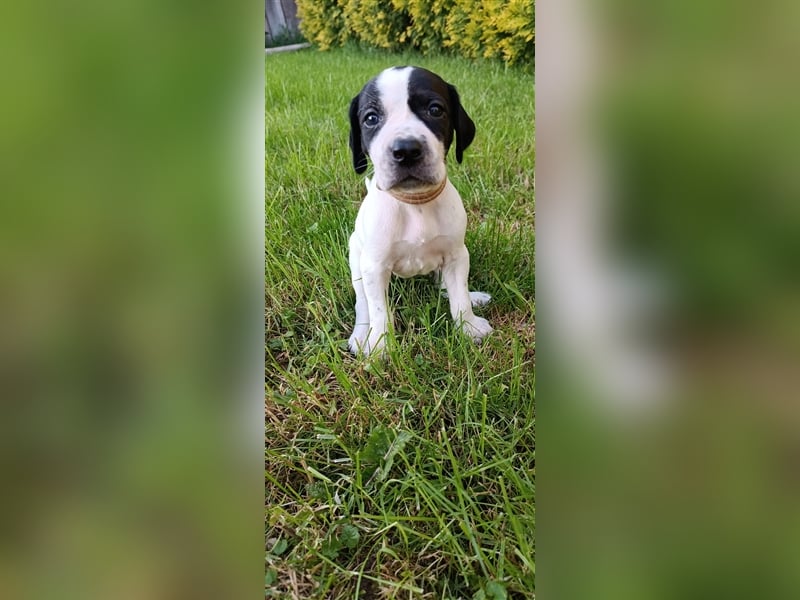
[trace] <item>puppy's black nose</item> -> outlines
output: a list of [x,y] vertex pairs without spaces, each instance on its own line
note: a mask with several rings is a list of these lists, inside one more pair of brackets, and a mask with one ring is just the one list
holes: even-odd
[[394,141],[391,147],[392,156],[395,162],[402,164],[410,164],[416,162],[421,158],[423,148],[422,144],[419,140],[411,138],[401,138]]

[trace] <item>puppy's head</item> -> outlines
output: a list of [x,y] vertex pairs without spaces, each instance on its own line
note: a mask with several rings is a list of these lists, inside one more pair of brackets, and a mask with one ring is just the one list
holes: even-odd
[[375,169],[375,180],[379,190],[415,193],[440,186],[446,178],[445,157],[455,138],[456,158],[461,163],[464,150],[469,146],[475,136],[475,125],[462,107],[456,88],[429,71],[416,67],[394,67],[384,71],[368,82],[350,104],[350,143],[355,171],[362,174],[367,168],[367,157],[371,158]]

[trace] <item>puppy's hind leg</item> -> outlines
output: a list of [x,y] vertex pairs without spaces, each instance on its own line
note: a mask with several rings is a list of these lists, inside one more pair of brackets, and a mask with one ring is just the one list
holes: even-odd
[[479,291],[470,291],[469,294],[472,307],[479,307],[487,305],[491,300],[491,295],[487,293]]
[[[471,305],[474,308],[485,306],[491,301],[491,295],[485,292],[477,291],[468,291]],[[443,279],[441,270],[437,270],[433,272],[434,283],[439,286],[442,291],[443,296],[447,299],[449,298],[445,283]]]

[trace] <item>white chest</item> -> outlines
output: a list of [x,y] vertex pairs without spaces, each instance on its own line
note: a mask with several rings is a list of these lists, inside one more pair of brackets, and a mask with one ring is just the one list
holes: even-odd
[[445,236],[437,236],[430,240],[420,239],[414,241],[404,240],[395,242],[391,247],[392,271],[395,275],[403,277],[410,277],[429,273],[440,268],[451,253],[454,244],[452,238]]
[[434,202],[417,205],[400,203],[371,186],[367,197],[363,203],[356,222],[356,233],[361,243],[363,254],[398,276],[407,277],[426,274],[441,268],[455,253],[463,248],[466,222],[466,215],[458,193],[449,184],[443,195]]

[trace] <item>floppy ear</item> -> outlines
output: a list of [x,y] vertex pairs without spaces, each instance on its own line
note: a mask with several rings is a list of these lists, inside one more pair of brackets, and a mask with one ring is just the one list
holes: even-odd
[[459,163],[462,163],[463,151],[470,145],[474,138],[476,130],[474,123],[464,109],[461,104],[459,96],[455,87],[449,84],[448,85],[451,106],[453,109],[453,125],[456,136],[456,158]]
[[367,159],[363,149],[360,125],[358,117],[358,110],[360,94],[351,100],[349,111],[350,125],[349,143],[351,148],[354,170],[359,174],[363,173],[367,167]]

